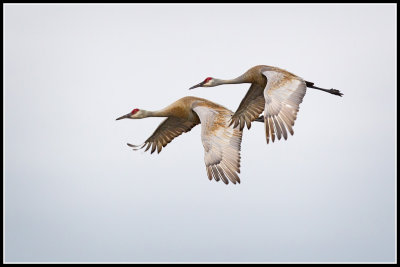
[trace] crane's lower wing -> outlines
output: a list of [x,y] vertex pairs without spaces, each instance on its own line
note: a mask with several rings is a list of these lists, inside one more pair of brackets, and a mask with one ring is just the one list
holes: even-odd
[[293,127],[299,110],[299,106],[306,92],[306,85],[303,79],[296,76],[271,70],[269,70],[262,72],[267,79],[267,84],[264,93],[265,100],[264,119],[267,143],[269,143],[270,137],[273,143],[276,137],[279,141],[283,135],[286,141],[289,132],[293,136]]
[[202,106],[198,106],[192,109],[196,112],[200,119],[202,128],[201,136],[205,154],[204,158],[208,177],[211,181],[213,178],[217,181],[222,180],[226,185],[230,181],[235,184],[240,182],[238,174],[240,171],[240,153],[242,136],[242,132],[239,128],[235,128],[232,126],[228,126],[232,114],[233,113],[227,110],[217,110]]
[[264,109],[265,104],[264,91],[265,87],[254,83],[252,84],[244,98],[242,100],[238,108],[232,117],[230,123],[230,125],[234,124],[234,128],[240,125],[240,129],[241,131],[246,123],[248,130],[251,126],[251,122],[257,119],[260,114]]
[[157,149],[158,153],[169,143],[175,138],[183,133],[190,131],[193,127],[200,123],[200,121],[198,117],[195,118],[193,122],[185,119],[173,117],[169,117],[163,121],[157,128],[151,136],[141,145],[133,145],[128,143],[128,146],[132,147],[136,150],[143,148],[146,146],[145,151],[151,148],[151,154]]

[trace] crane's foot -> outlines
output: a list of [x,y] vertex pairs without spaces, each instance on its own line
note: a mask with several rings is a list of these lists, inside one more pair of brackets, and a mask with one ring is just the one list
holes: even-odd
[[332,88],[332,89],[326,91],[332,94],[337,95],[341,97],[342,97],[343,93],[342,94],[339,90],[335,89]]

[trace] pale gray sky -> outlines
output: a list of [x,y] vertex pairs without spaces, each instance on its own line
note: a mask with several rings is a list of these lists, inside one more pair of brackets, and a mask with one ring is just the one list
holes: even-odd
[[[14,262],[281,262],[395,262],[395,206],[396,8],[395,4],[375,5],[292,5],[288,4],[238,5],[93,5],[5,5],[4,10],[4,124],[5,262]],[[267,145],[263,125],[259,123],[243,133],[240,186],[207,180],[199,127],[175,139],[158,155],[132,151],[125,143],[141,144],[155,129],[163,118],[114,121],[134,108],[157,110],[186,95],[205,97],[235,111],[250,85],[229,85],[188,91],[189,87],[209,76],[232,79],[257,64],[279,66],[325,88],[339,88],[344,94],[343,98],[309,89],[301,105],[294,128],[295,134],[286,140]]]

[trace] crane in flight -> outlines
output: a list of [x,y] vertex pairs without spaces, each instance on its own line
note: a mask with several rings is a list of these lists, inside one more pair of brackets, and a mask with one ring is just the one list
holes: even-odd
[[[157,149],[158,154],[169,143],[175,138],[183,133],[187,132],[197,125],[201,123],[201,138],[205,153],[204,157],[207,174],[210,181],[213,177],[217,182],[221,180],[226,184],[230,181],[235,184],[240,182],[238,174],[240,171],[240,154],[242,135],[242,130],[235,126],[229,125],[233,112],[220,105],[205,99],[190,96],[186,96],[176,101],[163,109],[156,111],[149,111],[135,108],[131,112],[116,119],[116,120],[127,119],[140,119],[150,117],[167,117],[157,128],[151,136],[141,145],[127,144],[135,150],[143,149],[146,145],[145,151],[151,148],[151,154]],[[260,118],[258,121],[263,122]]]
[[[208,77],[200,83],[188,89],[193,89],[197,87],[212,87],[225,84],[230,84],[251,83],[249,90],[241,102],[238,108],[231,118],[230,123],[242,130],[246,124],[249,130],[251,126],[251,122],[255,120],[259,121],[263,119],[265,127],[267,145],[271,137],[273,143],[276,137],[279,141],[282,136],[286,140],[288,136],[288,132],[292,135],[294,134],[293,127],[299,110],[299,106],[302,101],[307,87],[330,93],[339,96],[343,95],[339,90],[333,89],[325,89],[314,86],[314,83],[306,81],[300,77],[280,68],[264,65],[259,65],[253,67],[235,79],[225,80]],[[261,118],[259,116],[264,110],[264,114]]]

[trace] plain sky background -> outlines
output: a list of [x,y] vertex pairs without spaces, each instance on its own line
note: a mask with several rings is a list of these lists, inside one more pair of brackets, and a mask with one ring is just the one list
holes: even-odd
[[[217,5],[100,4],[70,5],[20,5],[5,4],[4,9],[4,123],[5,262],[273,262],[395,262],[396,138],[396,4],[344,5],[285,4]],[[295,135],[267,146],[263,124],[257,123],[243,133],[240,185],[218,183],[207,179],[199,126],[175,139],[159,155],[132,151],[125,143],[140,144],[153,133],[163,118],[115,121],[117,117],[137,108],[158,110],[187,95],[204,97],[235,111],[250,85],[244,84],[187,90],[209,76],[225,79],[237,77],[251,67],[260,64],[281,67],[321,87],[339,89],[345,94],[342,98],[312,89],[307,90],[294,127]]]

